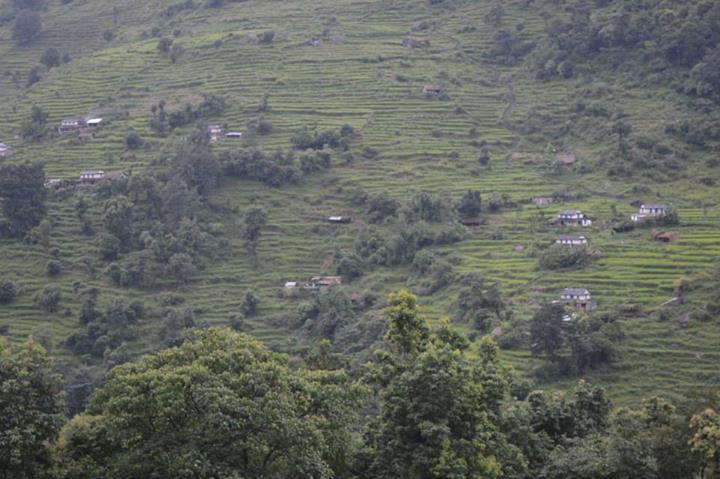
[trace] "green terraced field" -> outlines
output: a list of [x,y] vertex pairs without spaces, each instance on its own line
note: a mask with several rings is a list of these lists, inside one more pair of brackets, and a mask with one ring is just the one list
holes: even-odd
[[[336,248],[350,249],[362,222],[347,226],[324,225],[321,218],[334,214],[363,215],[347,201],[354,187],[404,198],[411,189],[443,193],[457,198],[468,189],[509,194],[520,206],[489,217],[489,224],[469,233],[465,241],[438,249],[462,258],[456,273],[479,271],[498,283],[520,317],[529,317],[540,302],[555,299],[562,287],[587,287],[604,308],[635,304],[642,310],[636,319],[623,322],[627,335],[620,364],[589,375],[621,402],[656,393],[677,396],[687,389],[720,383],[718,364],[720,330],[716,323],[692,323],[688,329],[678,329],[674,321],[659,322],[649,314],[672,295],[673,283],[684,274],[707,269],[720,253],[720,209],[716,200],[720,188],[699,185],[697,175],[718,178],[718,171],[688,167],[673,183],[655,184],[642,180],[651,192],[640,196],[632,192],[636,182],[610,179],[601,171],[584,174],[569,171],[555,176],[542,161],[532,164],[511,159],[512,152],[523,151],[543,156],[544,144],[532,143],[504,126],[504,120],[518,120],[537,107],[549,113],[564,111],[574,101],[570,93],[580,80],[538,83],[521,67],[499,67],[482,60],[493,30],[482,21],[491,2],[455,2],[433,7],[426,2],[389,0],[248,1],[228,4],[220,10],[201,8],[163,20],[158,13],[173,2],[125,0],[114,2],[76,0],[67,6],[54,1],[45,15],[42,38],[27,48],[14,45],[9,26],[0,27],[0,139],[16,147],[19,153],[7,161],[42,160],[48,177],[73,177],[86,168],[142,172],[161,152],[164,142],[149,129],[150,107],[163,99],[173,108],[212,92],[228,101],[223,117],[209,119],[243,131],[247,122],[261,117],[274,125],[272,134],[254,139],[265,151],[288,148],[291,135],[307,125],[325,129],[350,124],[359,132],[357,144],[379,150],[379,157],[344,164],[338,156],[329,172],[307,178],[298,186],[271,188],[258,183],[226,179],[211,201],[241,211],[253,200],[269,210],[268,226],[259,246],[257,269],[246,258],[239,233],[241,218],[224,224],[229,246],[180,292],[208,323],[227,323],[229,313],[239,310],[245,290],[253,289],[261,296],[261,314],[251,319],[252,334],[277,347],[295,344],[294,336],[279,320],[293,315],[299,301],[278,296],[284,282],[335,271],[330,261]],[[169,285],[153,292],[113,288],[100,268],[93,273],[82,260],[94,255],[94,238],[81,235],[70,198],[51,198],[52,246],[60,248],[65,274],[53,281],[43,275],[48,254],[40,246],[5,240],[0,243],[0,265],[5,276],[22,284],[23,292],[16,304],[0,307],[0,324],[10,324],[10,337],[17,340],[42,329],[52,331],[58,355],[67,355],[59,343],[77,324],[72,283],[81,281],[120,296],[150,298],[175,288]],[[538,271],[531,253],[533,243],[550,241],[556,232],[534,219],[540,211],[528,200],[564,189],[585,195],[582,200],[543,209],[546,219],[562,208],[581,208],[595,223],[584,233],[603,254],[590,268],[568,272]],[[35,145],[15,138],[33,104],[43,106],[54,125],[62,118],[114,111],[129,111],[129,117],[114,120],[85,145],[73,145],[63,136]],[[657,133],[668,119],[688,116],[681,103],[659,87],[630,85],[615,89],[611,100],[622,104],[636,132]],[[613,205],[626,217],[636,210],[628,203],[637,199],[675,204],[682,219],[677,243],[653,243],[647,229],[616,235],[609,228]],[[49,45],[70,53],[73,61],[51,71],[29,90],[13,84],[12,73],[26,74]],[[351,286],[384,294],[405,284],[407,269],[376,268]],[[32,305],[33,294],[48,283],[62,287],[65,296],[59,314],[45,314]],[[156,25],[166,37],[177,31],[186,53],[174,64],[156,50],[157,39],[145,36]],[[457,291],[453,286],[420,300],[433,320],[449,313]],[[515,2],[507,2],[505,24],[524,23],[526,31],[542,28],[542,21]],[[591,170],[597,151],[580,139],[570,136],[565,143]],[[123,158],[125,134],[135,129],[151,146]],[[522,372],[536,364],[527,351],[504,351],[506,359]],[[451,99],[447,101],[428,99],[420,92],[428,82],[442,84]],[[478,166],[479,140],[488,142],[493,159],[490,168]],[[400,42],[408,37],[432,42],[429,48],[407,49]],[[277,33],[272,45],[257,44],[254,36],[269,29]],[[305,43],[327,29],[329,38],[316,48]],[[259,115],[256,110],[264,93],[269,95],[270,111]],[[508,81],[511,75],[516,103],[509,108]],[[421,32],[411,30],[421,20],[434,26]],[[115,30],[115,38],[107,43],[100,34],[107,29]],[[214,147],[219,152],[238,144],[224,140]],[[137,347],[151,349],[154,339],[148,335]],[[692,165],[702,165],[706,157],[691,157]],[[474,32],[458,33],[469,24],[477,27]],[[99,225],[99,207],[93,210]],[[491,239],[497,230],[503,239]]]

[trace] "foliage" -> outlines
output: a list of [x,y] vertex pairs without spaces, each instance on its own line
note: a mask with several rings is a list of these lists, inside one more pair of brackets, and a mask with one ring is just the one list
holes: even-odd
[[38,14],[28,10],[21,10],[16,17],[13,32],[13,38],[21,45],[27,45],[37,38],[41,32],[42,28],[42,22],[41,18]]
[[35,295],[34,302],[36,306],[47,312],[57,312],[62,296],[62,292],[58,287],[50,286],[45,286],[42,291],[39,292]]
[[461,287],[458,293],[457,304],[457,319],[471,325],[480,330],[486,330],[493,319],[500,320],[506,308],[506,306],[502,298],[497,284],[488,284],[487,280],[478,272],[465,275],[461,281]]
[[480,192],[476,190],[467,190],[455,207],[458,213],[467,218],[476,217],[481,211],[482,204]]
[[499,477],[500,467],[494,455],[493,426],[489,414],[507,386],[497,362],[497,348],[488,343],[479,362],[468,360],[462,351],[468,344],[445,328],[431,334],[418,310],[414,296],[404,290],[390,296],[387,314],[389,322],[387,338],[394,353],[380,356],[381,364],[373,377],[381,387],[379,419],[369,430],[369,443],[371,447],[370,477],[385,478],[458,478]]
[[338,458],[345,457],[351,447],[350,431],[355,419],[355,410],[360,390],[340,372],[291,370],[285,357],[271,352],[250,337],[216,328],[197,332],[180,346],[112,369],[105,385],[96,392],[86,413],[77,417],[64,428],[59,445],[59,454],[64,468],[76,477],[94,477],[119,478],[162,475],[203,478],[225,477],[330,478],[344,473]]
[[38,225],[46,213],[46,201],[47,193],[45,187],[44,167],[41,163],[27,164],[7,165],[0,166],[0,202],[6,223],[0,226],[0,232],[12,237],[19,237],[25,235],[34,227]]
[[593,259],[593,254],[587,246],[570,246],[558,244],[554,244],[540,253],[538,260],[538,267],[542,269],[552,270],[572,268],[579,269],[589,265]]
[[257,207],[252,207],[246,211],[244,218],[244,226],[243,233],[244,245],[248,253],[251,257],[255,257],[258,243],[267,220],[267,214],[264,209]]
[[62,389],[62,378],[53,371],[53,365],[42,346],[30,339],[23,344],[11,345],[0,338],[0,412],[0,477],[18,479],[41,479],[50,477],[51,461],[49,442],[54,440],[64,421],[65,404]]

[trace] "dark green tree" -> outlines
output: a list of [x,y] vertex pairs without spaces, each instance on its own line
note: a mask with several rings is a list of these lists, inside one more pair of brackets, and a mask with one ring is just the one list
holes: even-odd
[[0,337],[0,479],[41,479],[50,477],[51,459],[48,444],[54,440],[64,421],[65,406],[61,377],[53,371],[53,365],[44,348],[31,339],[24,343],[12,346]]
[[244,220],[244,227],[243,234],[244,244],[249,256],[255,258],[258,243],[267,220],[267,214],[264,209],[257,207],[252,207],[245,213]]
[[38,37],[42,29],[42,22],[41,18],[38,14],[28,10],[21,10],[16,17],[13,32],[13,38],[21,45],[28,45],[35,39]]
[[220,477],[273,478],[281,479],[304,478],[327,479],[346,476],[342,460],[350,453],[358,403],[362,391],[341,372],[309,371],[290,368],[287,357],[271,352],[251,337],[225,329],[213,328],[197,331],[180,346],[115,368],[109,374],[106,382],[94,395],[85,414],[76,417],[63,429],[58,453],[63,469],[72,478],[186,477],[212,479]]
[[0,202],[6,223],[3,229],[5,234],[14,237],[19,237],[25,235],[34,227],[38,225],[46,213],[46,203],[47,192],[44,186],[45,180],[44,167],[41,163],[9,165],[0,167]]

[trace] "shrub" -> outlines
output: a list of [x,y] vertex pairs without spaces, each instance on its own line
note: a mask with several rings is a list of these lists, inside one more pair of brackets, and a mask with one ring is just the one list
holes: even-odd
[[143,141],[139,134],[135,132],[131,132],[126,135],[125,142],[126,146],[128,150],[134,150],[138,149],[143,145]]
[[34,299],[34,304],[38,307],[48,312],[56,312],[58,308],[62,295],[60,288],[50,286],[46,286],[42,291],[37,293]]
[[59,66],[61,62],[61,55],[59,51],[55,48],[49,48],[44,51],[41,57],[40,61],[48,68]]
[[36,38],[38,37],[42,29],[42,21],[39,15],[30,11],[22,10],[17,16],[15,22],[13,33],[13,38],[21,45],[26,45],[32,42]]
[[275,36],[275,32],[273,31],[267,31],[257,35],[258,42],[262,44],[269,44],[273,42]]
[[61,265],[58,261],[52,260],[47,262],[46,268],[46,272],[47,276],[52,277],[56,277],[60,275],[62,271],[61,266]]
[[18,286],[14,282],[10,281],[0,281],[0,304],[7,304],[13,302],[17,298],[18,292]]
[[538,266],[543,269],[556,270],[566,268],[581,268],[590,264],[592,260],[592,254],[588,247],[584,246],[580,247],[561,245],[556,244],[544,251],[538,258]]
[[114,37],[114,33],[113,31],[108,29],[103,32],[102,36],[105,41],[108,42],[112,41],[112,40]]

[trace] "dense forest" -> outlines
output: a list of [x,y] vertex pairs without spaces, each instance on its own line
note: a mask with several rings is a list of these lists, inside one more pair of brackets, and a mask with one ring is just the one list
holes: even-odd
[[659,479],[720,477],[720,264],[720,114],[720,2],[681,0],[389,0],[246,0],[10,0],[0,5],[0,362],[0,478],[355,478]]

